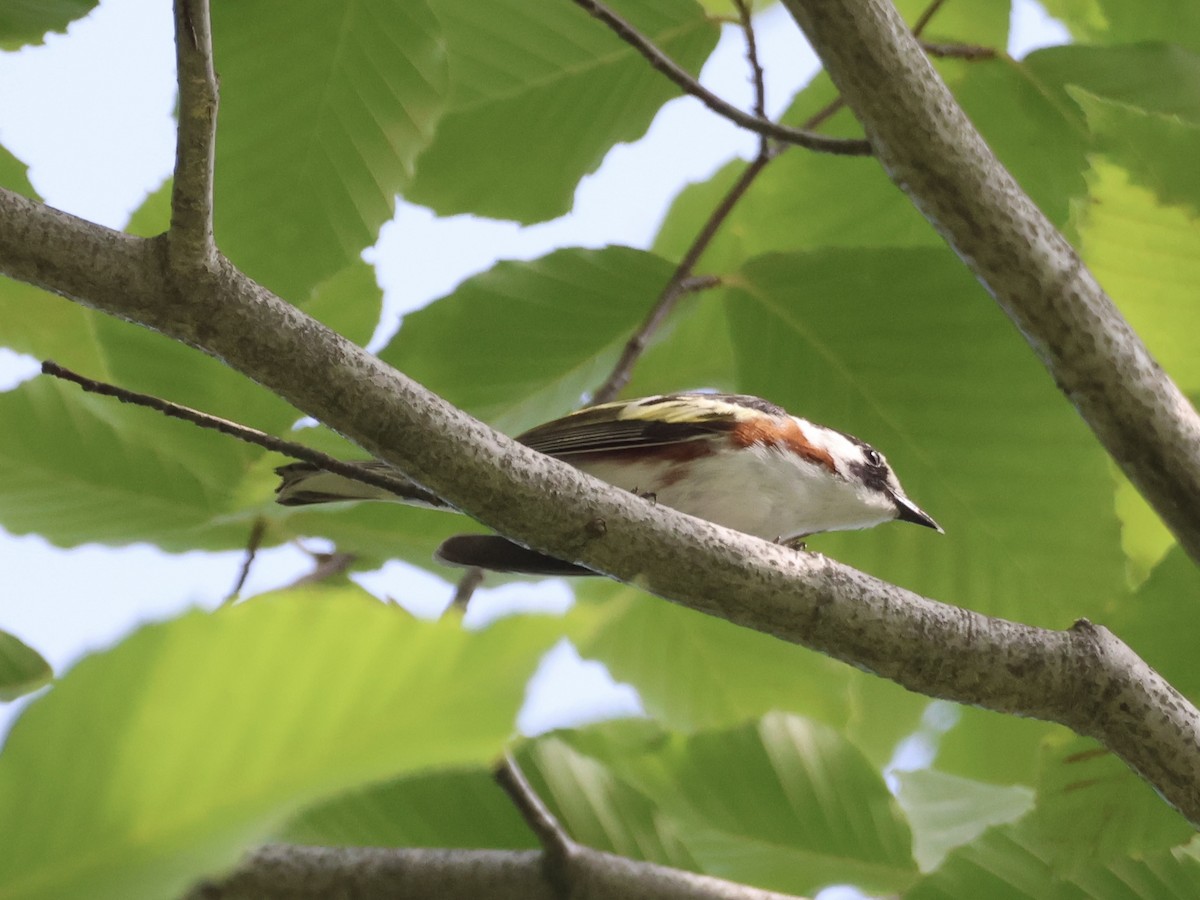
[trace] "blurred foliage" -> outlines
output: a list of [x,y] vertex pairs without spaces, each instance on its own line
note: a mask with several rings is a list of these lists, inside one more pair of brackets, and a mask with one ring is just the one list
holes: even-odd
[[[511,737],[526,683],[541,653],[562,633],[640,692],[648,718],[548,734],[516,745],[523,769],[571,833],[592,846],[785,891],[810,893],[835,882],[906,897],[1197,897],[1200,872],[1185,823],[1117,760],[1059,727],[970,709],[931,729],[926,699],[822,656],[650,598],[631,586],[583,582],[566,620],[519,618],[467,633],[453,619],[427,624],[345,587],[298,590],[148,627],[71,669],[26,709],[0,757],[0,898],[166,896],[268,837],[333,844],[527,848],[535,842],[488,772]],[[769,164],[699,263],[721,286],[684,298],[635,371],[627,396],[708,386],[758,394],[884,447],[912,495],[947,527],[945,537],[900,525],[812,539],[813,547],[884,578],[960,606],[1056,628],[1084,615],[1109,624],[1186,695],[1200,701],[1191,633],[1200,575],[1108,461],[1007,319],[874,162],[791,150]],[[571,4],[453,0],[296,4],[282,20],[267,4],[217,0],[214,23],[223,90],[217,170],[217,237],[224,252],[255,277],[361,344],[379,321],[380,291],[360,252],[376,240],[398,193],[436,209],[539,222],[568,210],[576,185],[616,143],[637,139],[674,90],[622,43]],[[1073,242],[1169,372],[1191,393],[1200,392],[1199,306],[1200,17],[1178,1],[1051,0],[1079,43],[1013,58],[935,63],[1004,162]],[[240,548],[254,518],[267,517],[266,544],[317,534],[371,565],[392,557],[431,567],[432,547],[462,524],[443,514],[383,506],[281,510],[269,502],[277,456],[39,378],[0,395],[0,449],[0,525],[65,546],[149,542],[167,550]],[[381,355],[432,389],[511,433],[570,410],[599,384],[743,162],[736,159],[674,199],[651,250],[562,248],[538,260],[498,263],[408,319]],[[0,281],[0,345],[284,435],[299,415],[276,398],[197,352],[22,285]],[[618,8],[692,72],[712,52],[725,0],[621,0]],[[931,38],[1003,44],[1009,9],[988,0],[961,0],[930,23]],[[61,0],[0,13],[0,44],[34,41],[91,7]],[[50,677],[38,654],[0,632],[0,693],[15,697]],[[932,768],[898,774],[894,797],[881,774],[912,734],[936,750]],[[794,99],[787,121],[800,121],[834,96],[821,75]],[[166,227],[166,190],[149,198],[130,229],[149,236]],[[0,147],[0,183],[32,196],[23,165]],[[316,428],[303,438],[333,453],[351,449],[340,437]],[[842,135],[857,128],[845,111],[825,127]]]

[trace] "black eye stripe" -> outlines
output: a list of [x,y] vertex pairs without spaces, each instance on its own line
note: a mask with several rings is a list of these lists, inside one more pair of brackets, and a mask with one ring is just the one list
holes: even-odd
[[867,448],[864,452],[864,457],[869,465],[876,468],[882,467],[884,464],[883,458],[879,452],[872,448]]

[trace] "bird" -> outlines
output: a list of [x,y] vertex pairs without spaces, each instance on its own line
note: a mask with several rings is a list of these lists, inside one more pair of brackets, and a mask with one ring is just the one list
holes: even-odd
[[[514,439],[530,448],[570,464],[591,475],[660,504],[763,539],[802,548],[803,538],[822,532],[870,528],[894,519],[944,532],[935,520],[909,499],[881,452],[853,435],[790,414],[774,403],[746,394],[679,392],[589,406],[528,430]],[[453,507],[417,484],[389,490],[329,472],[310,462],[297,462],[275,469],[281,478],[275,498],[280,505],[295,506],[347,500],[387,500],[449,510]],[[446,564],[528,575],[595,575],[580,564],[546,555],[496,535],[467,534],[450,537],[437,549],[437,558]],[[362,461],[361,468],[405,481],[401,472],[380,460]]]

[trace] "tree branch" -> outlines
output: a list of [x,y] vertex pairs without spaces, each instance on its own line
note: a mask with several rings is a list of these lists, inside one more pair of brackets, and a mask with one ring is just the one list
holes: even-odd
[[873,150],[867,140],[830,137],[778,124],[762,117],[747,113],[728,103],[707,89],[659,49],[629,23],[599,0],[572,0],[579,6],[606,25],[619,37],[643,55],[654,69],[662,73],[686,93],[698,99],[711,110],[741,127],[763,136],[816,151],[840,155],[870,156]]
[[220,358],[492,528],[541,551],[579,562],[683,605],[833,656],[930,696],[1057,722],[1097,739],[1120,756],[1195,823],[1200,821],[1200,712],[1109,632],[1084,623],[1066,632],[1037,629],[945,605],[875,579],[820,555],[789,550],[646,501],[518,444],[462,412],[250,280],[225,260],[186,285],[187,303],[172,302],[174,286],[156,240],[137,239],[87,222],[0,189],[0,272],[121,317],[132,319]]
[[173,265],[179,269],[210,266],[217,256],[213,235],[213,182],[216,122],[218,100],[217,81],[213,66],[209,0],[175,0],[175,21],[177,72],[179,95],[176,159],[171,202],[172,213],[168,246]]
[[836,86],[863,124],[882,166],[995,297],[1112,457],[1166,523],[1192,559],[1200,563],[1200,417],[1172,380],[1166,375],[1069,244],[1011,177],[963,113],[889,0],[783,0],[822,59]]
[[[353,897],[359,900],[405,900],[434,897],[444,900],[510,900],[560,900],[564,895],[555,891],[542,869],[542,853],[534,851],[346,848],[270,845],[254,851],[229,876],[201,884],[187,894],[187,900],[321,900],[331,897]],[[645,862],[639,862],[580,846],[571,873],[572,897],[615,898],[652,897],[662,900],[794,900],[798,898]]]

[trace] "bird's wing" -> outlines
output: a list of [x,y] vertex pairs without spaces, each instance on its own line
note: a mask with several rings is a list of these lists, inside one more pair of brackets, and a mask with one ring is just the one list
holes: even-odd
[[775,406],[768,409],[747,402],[757,399],[732,395],[676,394],[591,407],[536,427],[517,437],[518,441],[540,452],[556,457],[668,446],[728,433],[748,418],[784,413]]

